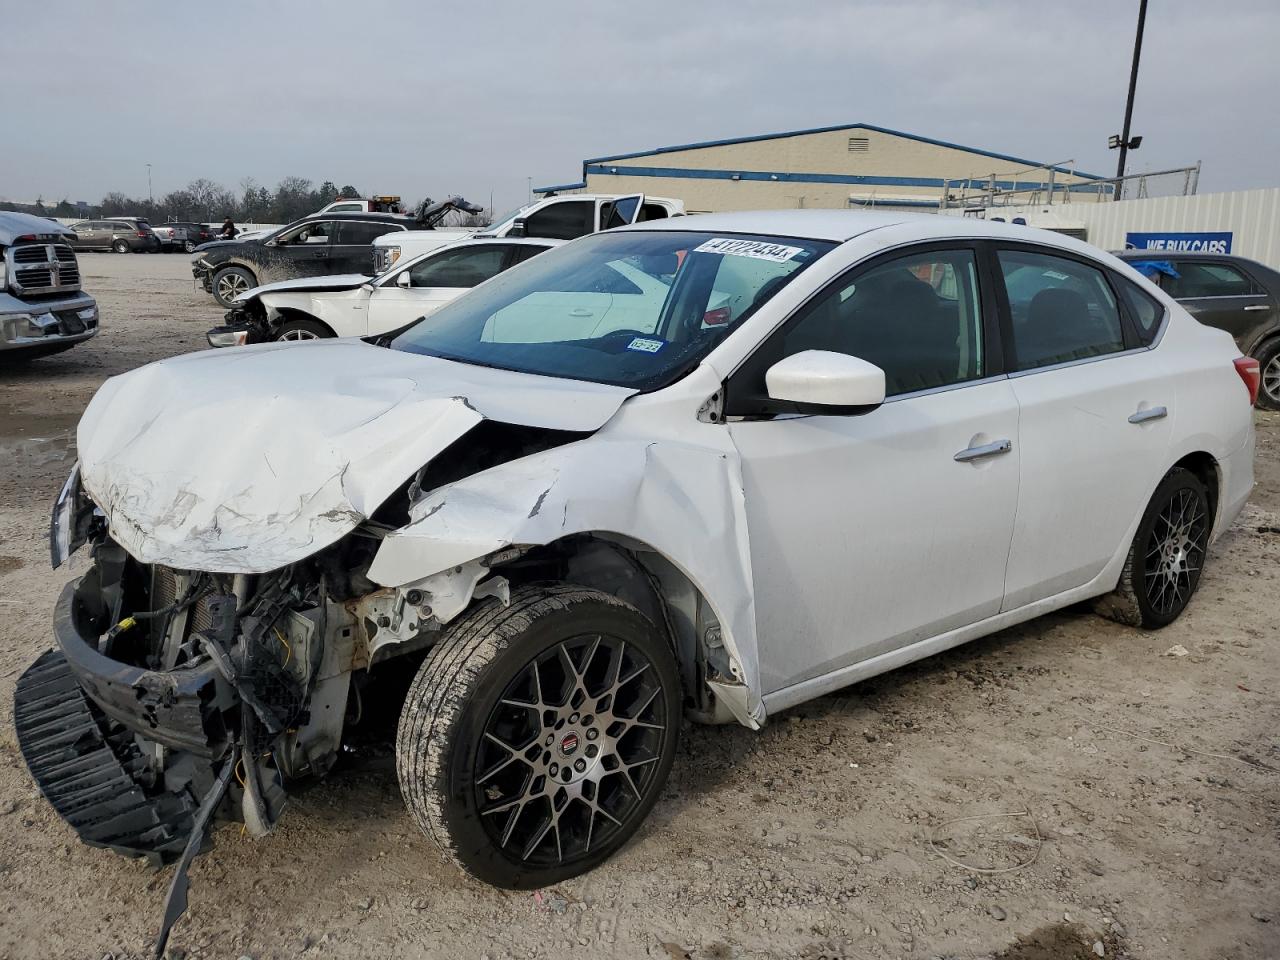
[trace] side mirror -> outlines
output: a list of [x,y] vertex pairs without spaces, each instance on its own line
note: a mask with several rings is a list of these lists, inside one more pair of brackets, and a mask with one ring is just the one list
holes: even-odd
[[412,287],[412,280],[409,269],[407,269],[400,272],[396,278],[396,286],[403,289],[408,289]]
[[524,237],[528,236],[527,229],[527,218],[516,218],[506,233],[506,237]]
[[875,365],[854,356],[830,351],[810,350],[797,353],[776,363],[765,372],[766,390],[770,399],[790,406],[791,412],[819,414],[860,414],[870,412],[885,402],[885,376],[883,370]]

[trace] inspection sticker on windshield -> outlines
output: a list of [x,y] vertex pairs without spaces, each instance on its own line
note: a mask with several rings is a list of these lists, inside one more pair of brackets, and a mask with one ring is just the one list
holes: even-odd
[[665,345],[665,341],[659,339],[641,338],[633,338],[627,346],[628,350],[644,352],[653,354],[658,352]]
[[695,248],[695,252],[699,252],[747,257],[775,262],[786,262],[803,252],[804,248],[760,241],[726,238],[711,238]]

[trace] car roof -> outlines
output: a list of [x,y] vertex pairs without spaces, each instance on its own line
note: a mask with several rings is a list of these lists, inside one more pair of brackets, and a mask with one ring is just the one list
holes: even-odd
[[1185,259],[1212,259],[1249,260],[1247,258],[1225,253],[1216,253],[1205,251],[1190,251],[1143,249],[1126,249],[1112,252],[1121,259],[1148,259],[1163,260],[1172,258]]
[[319,220],[338,220],[367,221],[400,223],[415,222],[412,217],[381,212],[373,212],[346,211],[320,214],[310,214],[293,222],[296,223]]
[[877,229],[900,226],[909,228],[914,240],[971,238],[988,238],[1032,242],[1094,253],[1102,252],[1066,235],[1024,225],[947,215],[828,209],[789,209],[705,214],[647,221],[613,229],[609,232],[633,230],[669,230],[710,232],[743,233],[843,242]]

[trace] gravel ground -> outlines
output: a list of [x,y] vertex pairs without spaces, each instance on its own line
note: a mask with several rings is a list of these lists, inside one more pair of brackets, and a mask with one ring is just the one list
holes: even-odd
[[[372,749],[327,780],[299,789],[275,834],[254,842],[225,827],[192,870],[191,910],[176,928],[170,953],[190,957],[650,957],[701,960],[758,957],[1010,957],[1262,958],[1280,956],[1280,655],[1276,652],[1280,549],[1280,416],[1258,414],[1258,484],[1252,503],[1215,549],[1195,603],[1180,621],[1159,633],[1121,628],[1079,609],[1058,613],[779,715],[764,731],[688,727],[666,794],[630,846],[591,875],[533,895],[486,889],[446,867],[403,809],[388,751]],[[100,298],[102,335],[62,356],[0,369],[0,878],[7,893],[0,919],[0,957],[118,958],[144,955],[157,925],[170,874],[82,845],[44,802],[24,769],[12,728],[11,690],[20,672],[47,644],[55,593],[85,565],[49,572],[46,539],[49,506],[73,459],[73,429],[83,407],[103,378],[169,355],[200,348],[222,311],[191,283],[185,256],[83,256],[87,287]],[[972,873],[950,859],[1010,870]],[[995,813],[1021,816],[951,822]]]

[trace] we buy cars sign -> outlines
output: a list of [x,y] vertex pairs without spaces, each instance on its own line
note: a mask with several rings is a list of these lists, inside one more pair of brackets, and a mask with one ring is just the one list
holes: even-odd
[[1125,249],[1154,250],[1172,252],[1196,252],[1226,254],[1231,252],[1232,232],[1126,232]]

